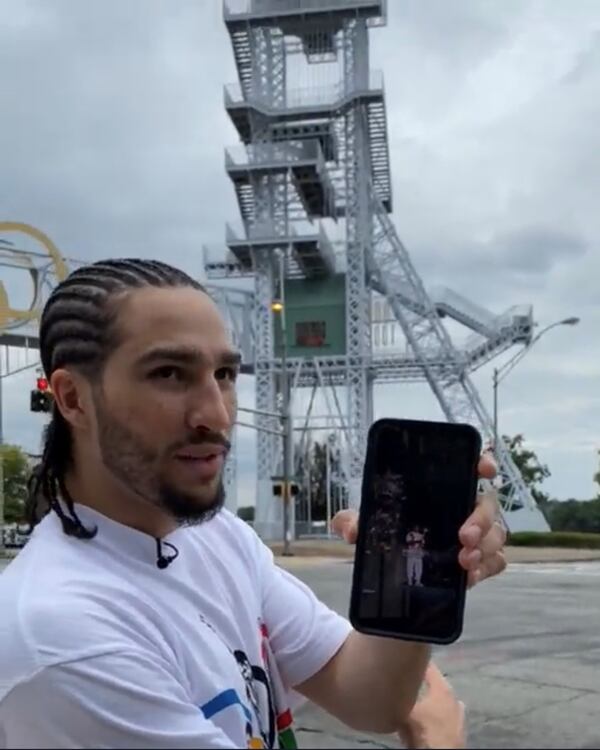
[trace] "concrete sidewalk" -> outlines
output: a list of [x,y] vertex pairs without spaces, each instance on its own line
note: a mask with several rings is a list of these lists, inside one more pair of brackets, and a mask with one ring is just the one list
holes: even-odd
[[[600,561],[600,550],[553,548],[516,547],[506,547],[506,553],[508,564],[539,563],[561,563],[591,561]],[[308,562],[324,562],[335,559],[344,560],[353,560],[354,548],[340,540],[299,540],[292,543],[293,559],[304,559]],[[291,559],[282,557],[283,544],[279,543],[274,543],[269,545],[275,556],[279,560]],[[0,558],[9,560],[16,556],[18,550],[9,549],[0,554]]]
[[[600,550],[522,547],[507,547],[506,552],[508,564],[531,563],[555,563],[589,561],[600,560]],[[291,548],[295,557],[326,559],[336,558],[343,559],[352,559],[354,554],[354,548],[342,541],[336,540],[303,540],[293,541]],[[269,545],[276,557],[281,557],[283,546],[280,542]]]

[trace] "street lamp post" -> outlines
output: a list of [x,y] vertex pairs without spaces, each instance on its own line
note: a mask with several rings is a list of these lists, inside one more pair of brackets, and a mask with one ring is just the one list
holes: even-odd
[[292,556],[291,546],[290,497],[290,486],[292,473],[292,448],[291,441],[293,437],[293,427],[291,417],[289,379],[287,369],[287,334],[284,285],[285,281],[287,253],[283,250],[279,257],[279,298],[273,301],[271,306],[272,310],[278,314],[281,352],[282,427],[283,498],[283,556]]
[[498,420],[498,388],[499,384],[526,355],[542,336],[550,330],[556,327],[563,325],[573,326],[578,324],[581,320],[577,317],[570,317],[549,325],[540,331],[525,348],[520,350],[510,359],[499,368],[495,368],[493,374],[493,425],[494,447],[498,444],[499,437]]

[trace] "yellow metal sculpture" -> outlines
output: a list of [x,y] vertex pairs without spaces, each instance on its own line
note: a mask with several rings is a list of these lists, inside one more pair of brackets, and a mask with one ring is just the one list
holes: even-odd
[[[1,250],[16,254],[31,274],[34,284],[34,291],[32,300],[28,309],[18,309],[11,306],[5,286],[0,279],[0,332],[7,329],[12,328],[39,319],[41,311],[37,302],[40,298],[40,291],[41,278],[30,257],[25,253],[7,246]],[[0,232],[15,232],[23,234],[36,240],[42,245],[51,260],[55,277],[59,281],[65,280],[69,272],[67,266],[58,249],[46,234],[32,226],[24,223],[5,221],[0,223]]]

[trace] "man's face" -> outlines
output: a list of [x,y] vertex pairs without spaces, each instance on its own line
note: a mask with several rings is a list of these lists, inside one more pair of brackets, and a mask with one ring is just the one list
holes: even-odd
[[206,294],[192,288],[163,289],[148,287],[129,293],[119,305],[116,327],[116,348],[108,358],[99,384],[94,389],[96,454],[111,474],[127,489],[166,512],[181,524],[197,523],[212,517],[224,503],[223,466],[229,446],[229,436],[236,417],[236,382],[240,358],[232,349],[223,321],[216,306]]

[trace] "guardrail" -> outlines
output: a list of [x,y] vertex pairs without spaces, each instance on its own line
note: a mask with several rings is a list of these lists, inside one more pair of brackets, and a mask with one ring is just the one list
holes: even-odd
[[307,140],[291,140],[275,142],[252,143],[245,146],[241,145],[227,148],[225,152],[225,163],[227,168],[236,167],[242,167],[261,166],[267,164],[293,164],[305,161],[312,161],[323,162],[323,156],[320,144],[316,138]]
[[[357,8],[376,4],[365,0],[224,0],[223,11],[225,19],[256,14],[267,15],[271,14],[275,15],[314,10],[320,11],[325,10],[346,9]],[[382,15],[385,14],[387,4],[386,0],[378,0]]]
[[332,106],[345,99],[366,92],[374,93],[383,90],[384,86],[383,72],[379,70],[371,70],[365,83],[353,82],[349,85],[346,81],[340,81],[336,83],[322,86],[313,86],[291,89],[287,90],[279,101],[265,92],[251,90],[245,94],[240,83],[231,83],[226,85],[224,89],[225,107],[245,104],[250,104],[266,110],[275,112],[290,109],[328,106]]

